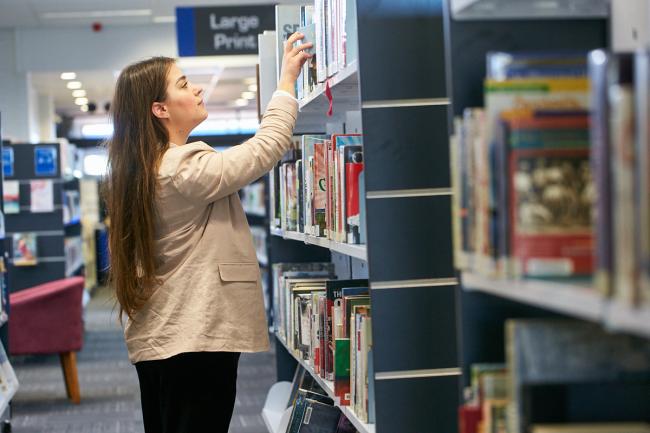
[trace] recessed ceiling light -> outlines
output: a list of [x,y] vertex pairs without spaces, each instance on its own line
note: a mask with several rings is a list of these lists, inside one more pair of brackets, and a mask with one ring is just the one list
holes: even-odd
[[72,96],[76,98],[83,97],[84,97],[87,95],[85,90],[81,89],[77,89],[72,92]]
[[176,21],[176,16],[156,16],[154,17],[153,18],[153,22],[156,23],[175,23]]
[[74,80],[76,77],[76,73],[72,72],[63,72],[65,73],[61,73],[60,78],[63,80]]
[[248,104],[248,100],[242,98],[235,100],[235,105],[240,107],[247,106]]
[[88,104],[88,98],[87,98],[81,97],[83,98],[76,98],[75,100],[75,104],[80,106]]
[[80,89],[82,87],[82,83],[78,81],[71,81],[67,83],[67,88],[72,90],[76,89]]
[[250,92],[242,92],[242,98],[245,99],[250,100],[255,98],[255,94],[256,93],[248,91]]
[[88,105],[85,104],[80,106],[80,110],[83,112],[87,112],[89,109]]
[[249,85],[255,84],[257,83],[257,79],[255,77],[252,77],[244,79],[244,84]]
[[258,88],[257,89],[257,84],[252,84],[248,86],[248,90],[252,92],[257,92]]

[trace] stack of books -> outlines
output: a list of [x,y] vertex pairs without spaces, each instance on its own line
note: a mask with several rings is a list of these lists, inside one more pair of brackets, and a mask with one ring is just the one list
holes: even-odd
[[298,232],[343,243],[358,244],[362,243],[363,223],[366,218],[362,217],[363,202],[361,193],[363,185],[363,153],[362,136],[354,134],[337,134],[332,136],[318,135],[305,135],[300,137],[300,146],[287,153],[271,174],[271,226],[282,230]]
[[456,261],[458,267],[491,276],[552,278],[590,276],[593,270],[593,243],[592,228],[593,186],[589,164],[589,82],[587,76],[586,53],[570,54],[528,54],[490,53],[487,60],[489,74],[485,82],[485,108],[469,108],[455,123],[455,133],[452,139],[452,175],[455,194],[454,210]]
[[273,264],[274,297],[277,301],[276,332],[293,354],[313,368],[315,374],[333,383],[333,391],[341,406],[350,406],[363,422],[374,422],[372,385],[367,378],[373,376],[371,315],[368,280],[336,280],[331,264]]
[[309,42],[313,43],[313,47],[309,52],[313,55],[305,65],[296,85],[296,92],[298,99],[306,98],[315,88],[318,83],[322,83],[356,60],[354,42],[348,40],[348,27],[354,23],[348,23],[348,16],[355,17],[348,13],[348,9],[354,7],[353,0],[315,0],[314,5],[300,6],[300,26],[296,31],[306,36],[296,44],[303,44]]

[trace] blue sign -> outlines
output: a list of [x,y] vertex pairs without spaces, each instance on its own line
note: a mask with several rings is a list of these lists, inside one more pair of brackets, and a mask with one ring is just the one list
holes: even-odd
[[14,176],[14,149],[10,147],[6,147],[2,149],[2,153],[3,173],[4,177],[10,177]]
[[57,148],[53,146],[36,146],[34,149],[35,176],[55,176],[57,173],[57,165],[58,155]]
[[265,31],[275,29],[275,10],[273,5],[259,5],[257,6],[216,7],[176,7],[176,25],[179,56],[202,56],[225,55],[258,54],[258,35]]

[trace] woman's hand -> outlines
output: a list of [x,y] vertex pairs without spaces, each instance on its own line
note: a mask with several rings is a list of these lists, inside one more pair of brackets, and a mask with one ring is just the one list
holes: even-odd
[[313,56],[305,51],[313,46],[311,42],[294,47],[294,43],[304,38],[304,35],[299,33],[293,33],[287,40],[284,45],[284,52],[280,77],[278,85],[278,90],[283,90],[295,96],[295,83],[301,71],[302,67],[306,60]]

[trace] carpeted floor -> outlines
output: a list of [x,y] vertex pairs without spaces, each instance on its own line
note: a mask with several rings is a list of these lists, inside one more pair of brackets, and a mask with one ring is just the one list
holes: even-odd
[[[114,316],[113,305],[107,290],[99,290],[88,305],[85,318],[86,330],[83,350],[77,354],[78,369],[82,402],[79,406],[68,403],[58,356],[14,357],[12,362],[20,382],[20,388],[13,401],[12,425],[14,433],[143,433],[143,427],[136,370],[129,362],[121,331]],[[260,415],[268,389],[275,381],[275,357],[272,353],[243,354],[240,361],[238,383],[238,393],[235,410],[231,424],[230,433],[267,433]]]

